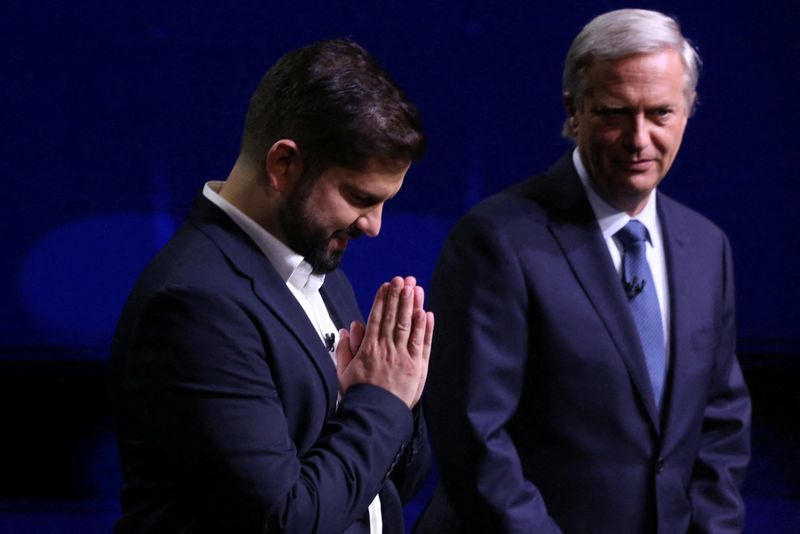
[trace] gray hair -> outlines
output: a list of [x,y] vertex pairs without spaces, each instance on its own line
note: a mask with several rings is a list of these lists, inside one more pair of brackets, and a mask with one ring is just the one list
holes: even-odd
[[[622,9],[605,13],[596,17],[585,26],[574,40],[567,54],[563,74],[563,95],[572,97],[576,107],[580,107],[585,89],[585,72],[594,62],[614,60],[638,54],[656,53],[668,48],[679,52],[685,67],[685,77],[684,88],[689,114],[694,111],[696,88],[700,72],[701,60],[696,50],[690,41],[682,35],[679,25],[676,19],[655,11],[638,9]],[[574,133],[568,117],[561,132],[565,137],[574,138]]]

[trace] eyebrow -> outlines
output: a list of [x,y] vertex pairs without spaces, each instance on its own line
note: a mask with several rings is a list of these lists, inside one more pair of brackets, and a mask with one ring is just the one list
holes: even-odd
[[[595,113],[612,112],[623,112],[628,113],[638,111],[639,108],[635,106],[607,104],[598,104],[591,107],[590,110]],[[645,113],[656,110],[674,110],[679,106],[674,103],[668,103],[664,102],[664,103],[655,104],[644,108]]]

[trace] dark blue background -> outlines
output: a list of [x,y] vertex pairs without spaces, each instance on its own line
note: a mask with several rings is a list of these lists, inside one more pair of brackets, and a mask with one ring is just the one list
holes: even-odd
[[[3,111],[0,172],[4,180],[2,231],[4,259],[0,267],[0,380],[6,387],[0,397],[8,438],[0,466],[8,474],[0,488],[0,525],[25,530],[107,529],[115,513],[119,475],[109,427],[104,375],[108,344],[121,306],[137,274],[179,224],[204,180],[225,178],[237,154],[241,126],[249,95],[266,69],[285,51],[325,37],[352,36],[378,57],[421,110],[429,141],[428,156],[411,170],[400,194],[387,205],[381,237],[352,244],[344,263],[366,312],[376,286],[391,275],[411,273],[427,283],[443,239],[455,219],[481,198],[548,166],[570,146],[558,135],[564,116],[560,98],[562,61],[573,37],[594,15],[630,4],[610,1],[514,2],[257,2],[252,0],[223,2],[34,2],[5,7],[1,34]],[[800,354],[799,212],[797,106],[800,6],[796,1],[737,4],[681,1],[639,3],[677,16],[705,62],[699,87],[700,105],[686,132],[683,148],[662,189],[710,217],[727,231],[735,251],[740,342],[746,370],[757,403],[756,456],[748,484],[751,528],[764,532],[799,524],[797,397],[794,388]]]

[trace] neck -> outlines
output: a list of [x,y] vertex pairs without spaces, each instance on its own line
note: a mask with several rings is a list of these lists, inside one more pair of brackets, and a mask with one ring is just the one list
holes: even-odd
[[245,161],[240,157],[236,162],[230,172],[219,193],[222,197],[263,228],[282,241],[286,241],[278,219],[278,196],[275,191],[271,191],[266,177],[261,170]]
[[638,198],[624,199],[620,201],[613,202],[612,205],[628,214],[629,216],[634,217],[640,213],[644,209],[648,202],[649,198],[649,194],[644,199]]
[[647,205],[652,191],[643,196],[639,195],[615,196],[610,195],[608,190],[592,178],[590,178],[593,188],[608,204],[632,217],[638,215]]

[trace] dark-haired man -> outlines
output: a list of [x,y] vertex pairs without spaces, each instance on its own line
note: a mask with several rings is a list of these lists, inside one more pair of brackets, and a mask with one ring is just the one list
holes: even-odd
[[392,279],[378,290],[367,324],[363,325],[349,282],[337,266],[351,239],[379,234],[383,204],[398,192],[411,162],[422,156],[424,139],[414,107],[367,52],[348,39],[320,42],[284,55],[266,74],[250,101],[239,157],[225,182],[206,182],[188,220],[142,274],[125,307],[111,351],[112,382],[125,483],[117,532],[341,532],[356,533],[403,532],[401,501],[411,496],[424,478],[430,461],[422,418],[416,406],[424,386],[434,318],[423,310],[423,292],[412,277]]
[[565,132],[577,145],[549,170],[484,201],[459,222],[446,243],[432,282],[432,304],[438,323],[425,406],[443,484],[421,522],[420,532],[556,533],[734,533],[742,530],[744,513],[740,488],[749,456],[750,401],[735,354],[734,295],[731,250],[723,232],[706,219],[655,190],[676,158],[694,102],[700,59],[673,19],[655,11],[628,9],[606,13],[592,20],[573,41],[564,69]]

